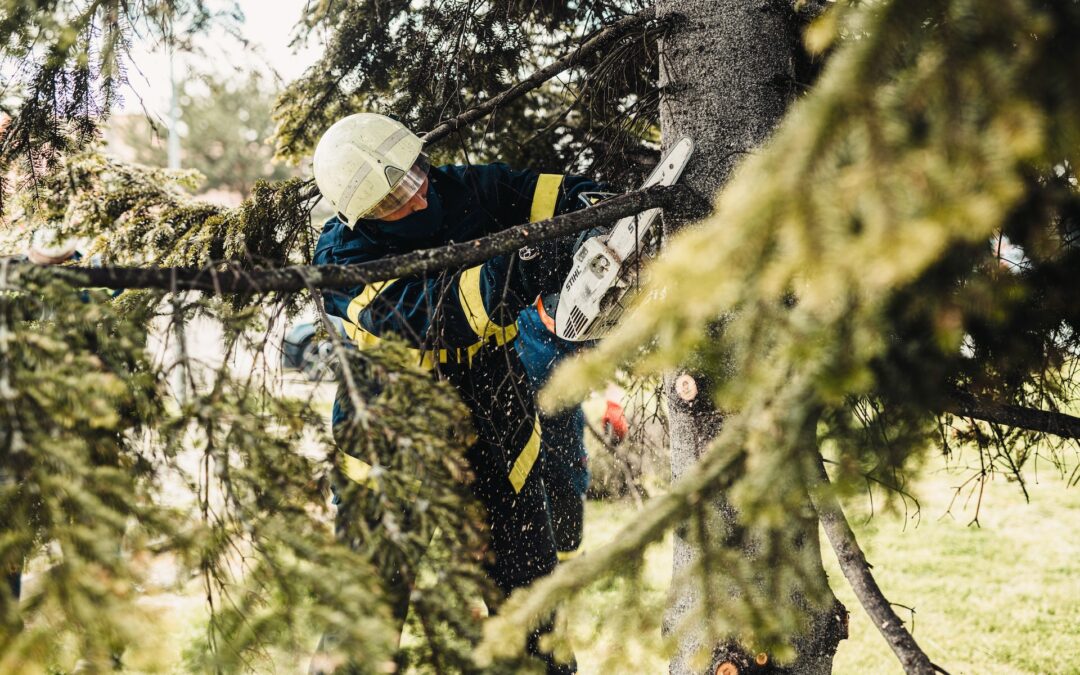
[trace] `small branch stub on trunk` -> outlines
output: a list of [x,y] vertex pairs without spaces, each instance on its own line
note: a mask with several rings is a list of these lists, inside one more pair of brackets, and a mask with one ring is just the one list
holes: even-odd
[[698,392],[698,387],[694,378],[687,373],[683,373],[676,378],[674,385],[675,392],[682,400],[689,403],[696,399]]
[[724,662],[716,666],[715,675],[738,675],[739,672],[737,666],[731,662]]

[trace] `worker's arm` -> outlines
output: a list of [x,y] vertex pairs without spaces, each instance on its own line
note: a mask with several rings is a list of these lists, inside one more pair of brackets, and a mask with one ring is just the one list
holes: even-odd
[[[380,338],[393,333],[420,349],[467,347],[492,336],[500,337],[513,324],[518,311],[535,300],[537,295],[558,287],[569,264],[569,252],[560,250],[558,244],[539,247],[535,258],[523,261],[515,254],[497,256],[486,262],[461,271],[436,273],[426,277],[410,277],[349,288],[329,290],[324,293],[327,311],[346,320],[348,330],[362,329],[364,337]],[[354,264],[381,257],[368,250],[346,258],[334,254],[334,245],[322,242],[313,260],[317,264]]]
[[501,162],[484,165],[452,166],[446,167],[447,174],[453,179],[460,181],[470,193],[476,196],[475,201],[493,217],[492,229],[484,234],[529,222],[534,222],[583,208],[587,205],[580,197],[584,193],[605,191],[606,187],[587,178],[574,175],[546,174],[530,169],[513,169]]
[[[363,337],[379,338],[392,333],[421,349],[466,347],[493,336],[503,337],[521,309],[535,302],[536,296],[557,291],[570,268],[574,236],[532,245],[521,254],[502,255],[463,271],[440,273],[425,277],[409,277],[326,293],[327,309],[361,331]],[[545,175],[529,170],[516,171],[502,164],[451,168],[456,179],[461,180],[492,217],[492,230],[550,217],[553,213],[565,213],[584,206],[579,194],[600,188],[596,183],[582,177]],[[328,222],[315,257],[315,263],[353,264],[382,257],[385,253],[370,243],[358,242],[356,233],[346,234],[335,218]],[[351,241],[334,240],[333,232],[341,233]]]

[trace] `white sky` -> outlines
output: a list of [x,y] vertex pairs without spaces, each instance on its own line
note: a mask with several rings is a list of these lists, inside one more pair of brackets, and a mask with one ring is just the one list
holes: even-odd
[[[245,17],[238,31],[249,43],[246,47],[235,37],[218,30],[198,38],[196,44],[202,55],[177,54],[176,70],[179,79],[192,70],[202,73],[217,71],[223,73],[256,69],[276,72],[285,83],[298,77],[314,62],[321,51],[319,40],[313,39],[307,48],[295,53],[289,46],[295,25],[307,0],[236,0]],[[132,51],[133,64],[128,63],[129,86],[123,92],[123,104],[114,112],[139,114],[144,108],[160,119],[167,117],[170,96],[169,61],[165,50],[135,39]]]

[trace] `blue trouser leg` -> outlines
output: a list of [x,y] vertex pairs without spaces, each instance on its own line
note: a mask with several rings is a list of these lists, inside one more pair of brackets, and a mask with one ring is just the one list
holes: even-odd
[[[533,433],[535,409],[523,369],[514,354],[496,350],[484,350],[475,356],[469,368],[448,373],[447,378],[454,386],[471,412],[478,441],[468,448],[466,456],[474,473],[472,489],[487,512],[493,558],[486,571],[503,592],[507,594],[551,572],[558,563],[542,476],[542,456],[533,467],[520,490],[515,489],[509,478],[509,469]],[[408,606],[409,587],[413,581],[394,570],[382,570],[384,581],[396,617],[403,622]],[[547,673],[554,675],[577,672],[574,664],[559,664],[537,647],[540,636],[552,628],[549,621],[529,636],[529,650],[547,662]],[[364,517],[358,508],[356,491],[345,490],[338,508],[339,526],[342,519]],[[333,419],[336,428],[349,419],[347,398],[339,394],[334,406]],[[338,526],[339,537],[346,528]]]
[[[580,405],[552,416],[541,415],[543,454],[542,472],[556,544],[560,554],[571,553],[579,548],[583,535],[585,495],[589,484],[588,458],[584,442],[584,414]],[[564,358],[578,349],[578,344],[560,340],[544,326],[536,309],[529,307],[518,315],[518,335],[515,346],[534,392],[539,392],[547,381],[555,366]]]
[[584,430],[584,415],[580,405],[553,416],[541,415],[543,453],[541,469],[557,550],[562,554],[573,552],[581,546],[584,523],[584,502],[589,483],[587,458],[582,441]]

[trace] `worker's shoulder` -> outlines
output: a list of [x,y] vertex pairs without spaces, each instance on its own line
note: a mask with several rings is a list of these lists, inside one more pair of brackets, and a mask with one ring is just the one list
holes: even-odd
[[314,264],[337,264],[361,262],[367,259],[373,259],[381,256],[383,252],[380,246],[367,235],[359,222],[356,227],[350,228],[337,215],[333,215],[324,222],[317,244],[313,260]]
[[317,248],[321,248],[334,245],[340,241],[343,230],[347,229],[343,221],[335,214],[325,220],[322,227],[317,245]]
[[469,193],[476,194],[489,205],[507,200],[515,201],[518,197],[531,194],[536,184],[538,173],[530,169],[516,169],[503,162],[496,162],[488,164],[449,165],[440,168],[443,175]]

